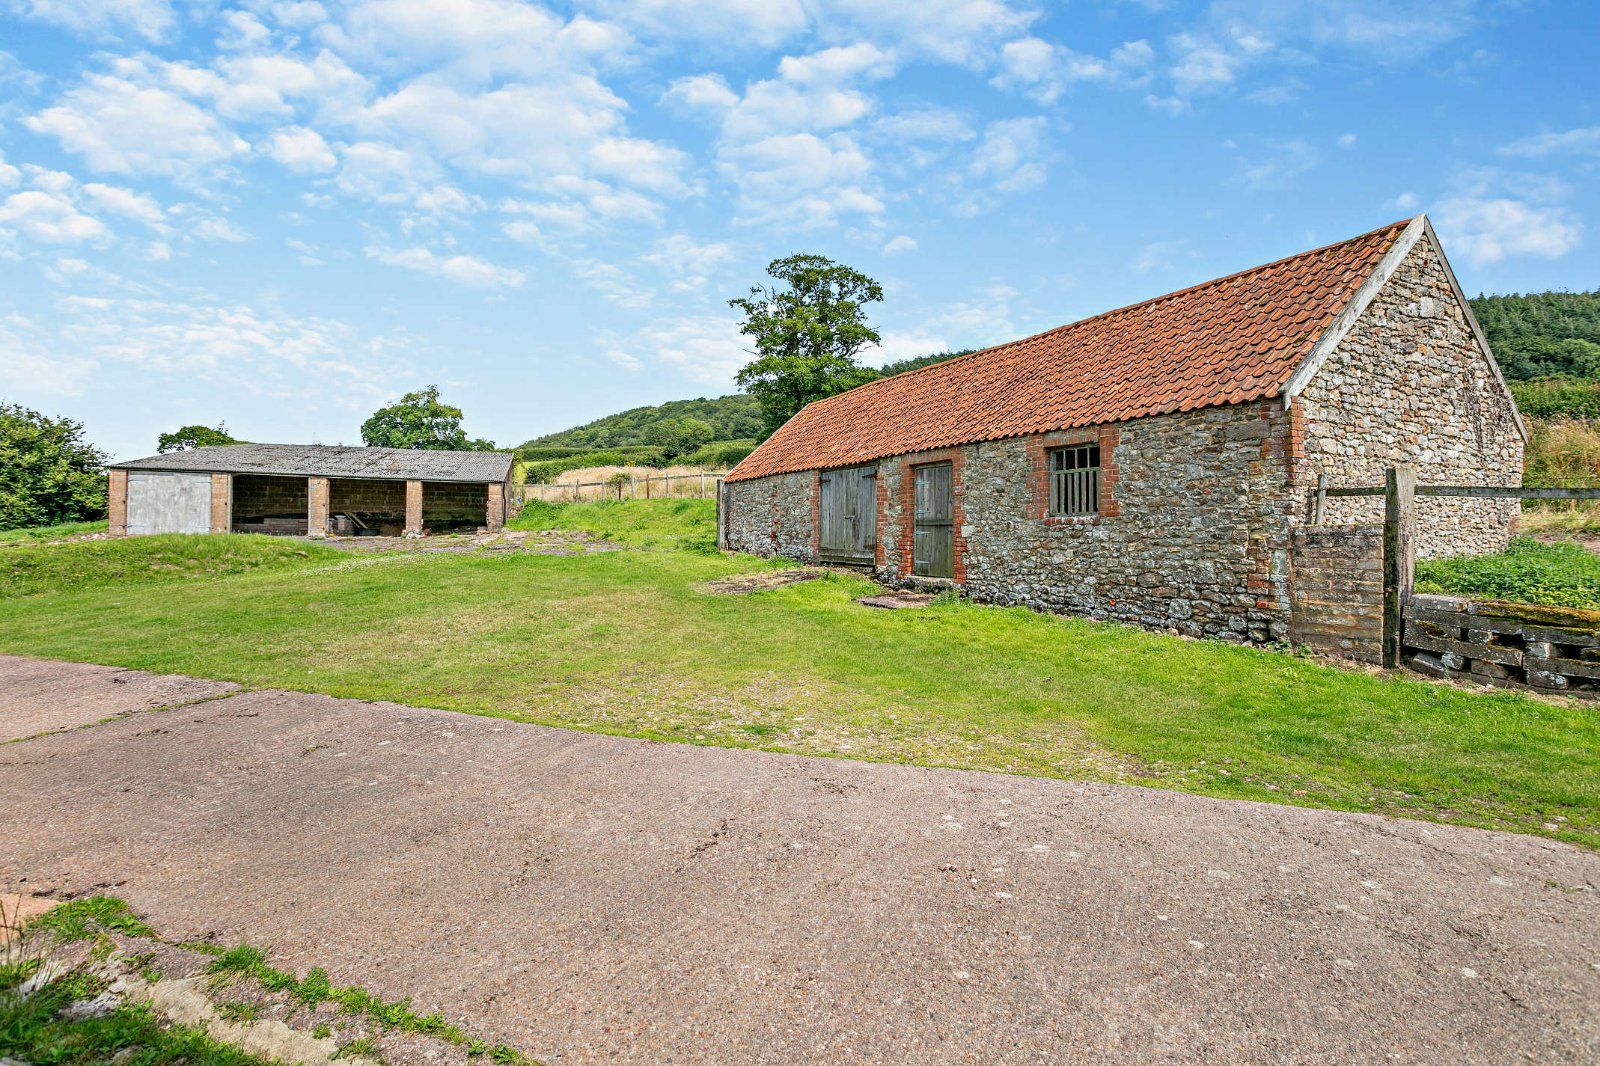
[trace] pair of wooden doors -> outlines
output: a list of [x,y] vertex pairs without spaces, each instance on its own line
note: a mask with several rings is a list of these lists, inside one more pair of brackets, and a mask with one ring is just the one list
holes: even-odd
[[855,566],[873,566],[875,559],[877,542],[876,467],[868,466],[825,471],[820,475],[819,554],[823,561]]

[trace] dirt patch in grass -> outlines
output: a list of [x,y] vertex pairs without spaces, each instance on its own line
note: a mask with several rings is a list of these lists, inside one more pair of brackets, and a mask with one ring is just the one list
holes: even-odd
[[819,579],[826,576],[826,571],[807,569],[774,570],[748,574],[735,575],[706,583],[703,587],[706,591],[723,595],[743,595],[787,586]]
[[587,530],[509,530],[499,533],[449,534],[420,537],[330,537],[316,542],[345,551],[372,554],[390,552],[460,554],[518,552],[546,555],[571,555],[622,550],[622,546]]

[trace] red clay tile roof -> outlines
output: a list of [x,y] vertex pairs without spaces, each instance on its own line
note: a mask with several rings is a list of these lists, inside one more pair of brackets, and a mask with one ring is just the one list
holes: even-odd
[[1277,395],[1333,317],[1344,307],[1409,222],[1405,219],[1370,233],[935,365],[876,381],[808,405],[728,474],[731,481],[797,471],[848,465],[910,452],[1248,401]]

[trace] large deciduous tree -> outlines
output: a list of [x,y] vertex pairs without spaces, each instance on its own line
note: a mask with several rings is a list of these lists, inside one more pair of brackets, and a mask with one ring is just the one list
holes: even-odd
[[106,515],[106,486],[103,468],[109,457],[83,439],[83,425],[66,418],[52,418],[22,407],[0,403],[0,529],[24,528],[100,518]]
[[378,409],[361,427],[362,439],[367,446],[420,450],[493,450],[492,442],[469,439],[462,427],[463,412],[459,409],[441,402],[437,385],[430,385],[424,389],[406,394],[397,403]]
[[861,349],[881,339],[865,318],[864,305],[884,299],[881,286],[868,276],[818,255],[798,255],[773,261],[766,272],[780,284],[752,287],[748,295],[728,301],[745,315],[740,331],[754,341],[756,358],[739,372],[737,382],[761,403],[764,439],[807,404],[870,381],[877,375],[857,362]]
[[214,428],[201,425],[191,425],[182,427],[170,433],[161,433],[158,438],[158,452],[163,454],[175,451],[187,450],[200,447],[223,446],[243,443],[230,435],[222,423]]

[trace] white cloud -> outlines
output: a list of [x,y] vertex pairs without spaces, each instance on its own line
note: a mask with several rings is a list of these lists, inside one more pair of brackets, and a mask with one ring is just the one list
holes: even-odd
[[880,367],[890,362],[951,350],[945,338],[941,335],[919,332],[909,333],[894,331],[883,331],[880,344],[863,350],[860,357],[866,365]]
[[1357,135],[1353,133],[1346,133],[1338,137],[1337,142],[1338,147],[1345,150],[1353,149],[1357,143]]
[[175,22],[172,9],[167,0],[7,0],[6,6],[16,14],[59,26],[80,35],[94,38],[113,39],[125,33],[153,42],[165,41]]
[[1154,57],[1154,51],[1146,41],[1138,40],[1121,45],[1105,58],[1078,53],[1064,46],[1034,36],[1009,42],[1002,48],[999,60],[999,72],[991,81],[996,87],[1024,92],[1038,102],[1047,104],[1055,102],[1070,85],[1087,82],[1133,86],[1143,84],[1147,79],[1146,73]]
[[0,319],[0,395],[79,396],[96,368],[92,360],[63,353],[35,322],[20,315],[14,314]]
[[1144,245],[1132,263],[1133,270],[1139,273],[1148,273],[1172,268],[1180,256],[1194,257],[1189,241],[1182,239],[1175,240],[1149,242]]
[[738,321],[726,316],[699,315],[661,321],[638,331],[625,340],[606,343],[604,350],[605,357],[623,367],[636,369],[654,362],[676,371],[691,381],[724,388],[731,386],[738,371],[753,358],[746,349],[747,340],[738,332]]
[[101,241],[110,237],[110,230],[98,219],[80,211],[68,197],[60,192],[34,188],[15,193],[0,202],[0,232],[11,231],[47,244],[76,244],[91,241]]
[[1476,264],[1491,264],[1512,256],[1528,255],[1551,259],[1562,257],[1577,246],[1583,230],[1571,213],[1557,206],[1541,205],[1507,197],[1485,198],[1473,196],[1454,196],[1440,202],[1434,219],[1444,245]]
[[444,278],[474,287],[492,289],[522,287],[526,277],[521,271],[497,266],[475,256],[461,254],[441,256],[426,248],[393,249],[369,246],[366,250],[368,256],[384,264]]
[[741,222],[782,222],[803,227],[831,226],[847,215],[877,216],[884,210],[883,201],[864,186],[871,180],[872,165],[854,137],[839,132],[823,138],[808,132],[769,137],[751,144],[731,147],[718,154],[720,169],[740,187]]
[[124,188],[98,183],[87,183],[82,186],[83,194],[103,210],[139,221],[152,228],[161,231],[166,231],[165,215],[161,207],[152,196]]
[[65,150],[81,156],[93,170],[120,173],[150,173],[191,178],[223,166],[250,146],[222,125],[214,114],[166,88],[149,83],[144,65],[135,60],[118,60],[110,73],[87,75],[80,85],[64,94],[56,104],[23,121],[33,133],[55,138]]
[[950,143],[973,139],[975,135],[966,117],[956,111],[940,108],[921,108],[883,116],[873,123],[874,130],[896,141]]
[[1416,193],[1407,191],[1399,194],[1387,202],[1386,206],[1399,211],[1409,213],[1416,211],[1421,202],[1420,198]]
[[315,130],[303,127],[288,127],[277,130],[262,146],[269,156],[290,170],[303,173],[323,173],[333,169],[337,164],[337,158],[325,139]]
[[974,67],[988,60],[1000,43],[1025,31],[1039,16],[1033,4],[1014,4],[1003,0],[586,0],[586,8],[621,22],[643,38],[692,41],[716,51],[777,47],[810,33],[827,43],[862,43]]
[[196,240],[232,243],[242,243],[249,240],[249,235],[224,216],[209,215],[202,218],[186,229],[187,235]]
[[886,242],[882,249],[882,253],[886,255],[893,255],[911,252],[917,250],[918,242],[912,237],[905,235],[898,235]]
[[1299,177],[1317,166],[1321,156],[1312,146],[1301,140],[1291,140],[1271,147],[1265,156],[1254,160],[1240,160],[1240,179],[1247,188],[1260,191],[1281,190],[1292,186]]
[[639,262],[660,272],[668,281],[669,289],[678,292],[688,292],[701,289],[733,256],[732,246],[721,242],[699,242],[685,234],[675,234],[656,240],[648,252],[639,257]]
[[1505,145],[1498,152],[1503,156],[1540,158],[1558,154],[1600,154],[1600,125],[1570,129],[1565,131],[1540,133]]
[[341,23],[321,28],[319,38],[340,54],[372,67],[405,70],[428,70],[450,78],[484,82],[508,76],[556,78],[586,62],[618,56],[630,46],[627,34],[615,26],[579,17],[568,22],[541,6],[510,0],[358,0],[344,11]]
[[625,24],[637,33],[656,39],[692,39],[731,49],[746,46],[773,48],[802,33],[807,27],[807,12],[801,0],[587,0],[584,7],[608,18]]
[[1043,185],[1046,175],[1043,157],[1047,124],[1044,118],[1036,116],[998,120],[987,125],[981,140],[972,153],[969,171],[973,178],[1000,191],[1017,192]]

